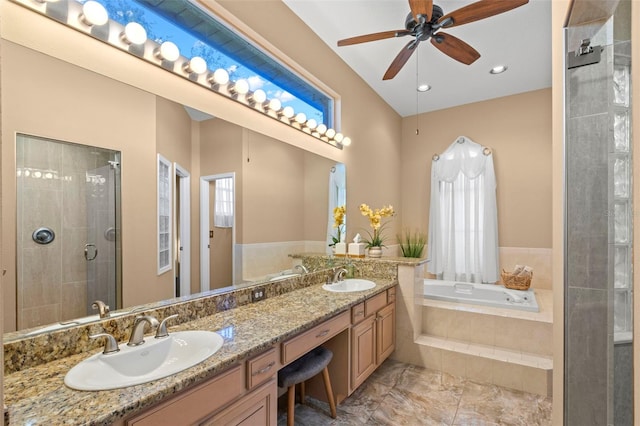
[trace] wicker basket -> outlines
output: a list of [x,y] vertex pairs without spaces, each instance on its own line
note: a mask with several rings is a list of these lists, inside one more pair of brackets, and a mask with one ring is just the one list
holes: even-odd
[[502,270],[501,275],[504,286],[509,289],[520,290],[528,290],[531,284],[533,273],[529,275],[523,276],[518,276],[504,270]]

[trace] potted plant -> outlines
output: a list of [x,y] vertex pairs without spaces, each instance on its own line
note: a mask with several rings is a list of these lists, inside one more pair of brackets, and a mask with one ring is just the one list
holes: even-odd
[[331,235],[332,242],[328,245],[335,249],[335,245],[340,242],[343,232],[344,226],[344,222],[346,211],[346,205],[342,205],[334,208],[333,213],[334,219],[334,223],[333,227],[337,229],[336,235]]
[[409,230],[405,230],[403,235],[398,235],[397,239],[401,249],[404,257],[417,258],[421,257],[425,247],[427,239],[425,234],[416,230],[413,234]]
[[366,204],[361,204],[359,208],[362,215],[368,217],[370,225],[374,233],[367,231],[368,238],[364,240],[369,251],[369,256],[379,258],[382,254],[382,247],[386,247],[384,243],[383,231],[386,224],[382,224],[382,218],[387,217],[392,217],[395,213],[393,208],[391,205],[383,207],[379,209],[372,209]]

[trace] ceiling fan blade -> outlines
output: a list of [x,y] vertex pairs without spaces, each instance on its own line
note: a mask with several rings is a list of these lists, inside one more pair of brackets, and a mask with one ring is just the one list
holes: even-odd
[[410,34],[410,31],[404,30],[398,30],[394,31],[389,31],[381,32],[358,36],[340,40],[337,43],[338,46],[344,46],[373,41],[384,39],[404,36]]
[[409,0],[410,7],[414,20],[419,24],[419,15],[426,15],[426,22],[430,22],[433,8],[433,0]]
[[[443,27],[448,28],[465,24],[490,17],[516,8],[528,3],[528,0],[481,0],[466,6],[458,9],[441,17],[436,24],[442,24]],[[452,22],[446,22],[450,20]]]
[[416,39],[409,42],[399,53],[393,61],[387,70],[384,76],[383,75],[383,80],[388,80],[394,78],[401,69],[406,63],[416,49],[417,45],[419,44],[419,40]]
[[456,60],[464,64],[469,65],[477,60],[481,55],[472,47],[465,42],[451,35],[441,32],[439,32],[431,37],[431,43],[442,52]]

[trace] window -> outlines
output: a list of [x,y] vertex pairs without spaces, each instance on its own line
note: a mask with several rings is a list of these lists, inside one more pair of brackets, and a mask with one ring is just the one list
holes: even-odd
[[159,275],[172,269],[172,252],[171,248],[172,236],[171,232],[172,228],[171,220],[172,202],[172,163],[158,153],[157,170],[157,210],[158,214],[157,223],[157,231],[158,239],[157,243],[158,259],[158,275]]
[[227,70],[233,81],[240,78],[248,80],[250,90],[263,89],[269,99],[278,98],[284,106],[290,106],[297,112],[301,112],[321,123],[333,128],[334,100],[300,76],[217,20],[195,3],[187,0],[101,0],[112,19],[124,25],[134,20],[144,26],[150,39],[160,42],[171,41],[178,46],[182,55],[189,57],[199,56],[205,59],[209,68],[213,70],[220,68]]
[[214,216],[214,226],[222,228],[231,228],[233,225],[233,178],[222,178],[215,181],[215,193]]

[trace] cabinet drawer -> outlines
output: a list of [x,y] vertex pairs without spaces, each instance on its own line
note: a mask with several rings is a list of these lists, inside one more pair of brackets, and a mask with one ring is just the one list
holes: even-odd
[[395,286],[387,290],[387,303],[391,303],[395,301],[396,299],[396,292],[397,286]]
[[126,426],[169,426],[193,424],[240,396],[244,391],[242,366],[236,366],[230,370],[217,376],[203,384],[183,393],[178,396],[128,420]]
[[294,337],[282,343],[282,365],[288,364],[334,336],[345,329],[350,326],[350,312],[346,311],[318,325],[313,328]]
[[365,316],[367,317],[377,312],[378,310],[387,305],[387,292],[383,292],[365,301]]
[[275,348],[255,357],[247,362],[247,388],[251,389],[258,385],[259,385],[275,375],[278,369],[276,365],[277,361]]
[[359,322],[365,318],[365,303],[363,302],[356,305],[351,308],[351,324],[355,324]]

